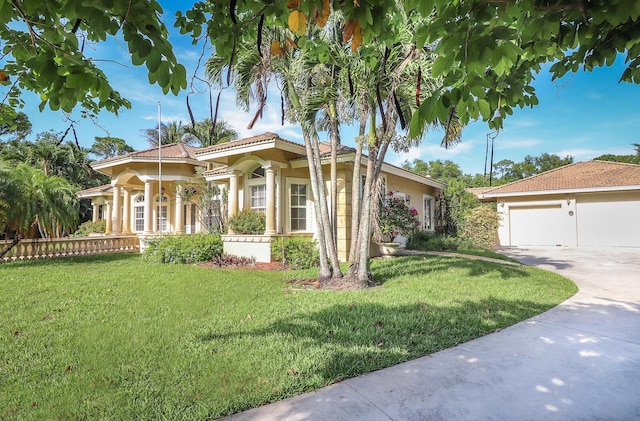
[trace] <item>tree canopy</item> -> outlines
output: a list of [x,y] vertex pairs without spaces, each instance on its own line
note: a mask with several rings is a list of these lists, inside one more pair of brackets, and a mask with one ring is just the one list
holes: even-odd
[[501,128],[503,119],[513,113],[513,108],[537,105],[538,101],[532,82],[543,65],[549,64],[554,79],[569,73],[612,64],[619,55],[624,55],[626,69],[620,77],[621,81],[640,83],[640,3],[620,0],[595,0],[587,2],[580,0],[523,0],[518,2],[477,0],[454,1],[444,0],[375,0],[361,1],[299,0],[266,3],[258,0],[216,1],[198,2],[186,15],[178,12],[176,24],[185,33],[192,33],[197,39],[203,32],[209,36],[218,55],[233,63],[237,46],[269,27],[288,28],[297,35],[287,45],[329,56],[324,47],[309,41],[308,32],[313,23],[325,23],[330,11],[342,14],[345,24],[341,28],[343,39],[364,56],[370,66],[375,66],[379,59],[368,50],[371,45],[391,45],[396,35],[395,27],[400,21],[389,16],[401,16],[403,8],[414,11],[412,17],[417,25],[414,41],[417,47],[434,53],[438,57],[429,70],[433,76],[442,78],[442,88],[432,93],[413,114],[410,135],[415,135],[424,122],[446,121],[450,107],[454,107],[463,124],[473,119],[483,119],[493,128]]
[[[85,113],[96,114],[102,109],[116,113],[123,107],[130,108],[130,103],[113,88],[106,75],[98,65],[102,58],[91,56],[95,51],[90,45],[105,41],[109,37],[122,37],[131,55],[131,63],[135,65],[146,65],[150,83],[157,83],[166,95],[170,90],[175,94],[186,87],[186,71],[183,65],[178,63],[168,38],[168,31],[162,20],[162,8],[156,0],[114,0],[47,2],[36,0],[4,1],[0,2],[0,38],[2,49],[0,60],[0,83],[6,90],[3,95],[3,105],[13,110],[22,106],[21,90],[33,91],[41,97],[40,111],[47,106],[52,110],[70,112],[79,104]],[[2,112],[0,124],[11,123],[11,112]]]

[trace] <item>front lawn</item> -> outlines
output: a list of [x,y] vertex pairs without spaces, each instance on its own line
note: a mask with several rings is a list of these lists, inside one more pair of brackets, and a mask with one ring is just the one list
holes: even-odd
[[254,407],[444,349],[508,326],[553,307],[576,292],[575,284],[557,275],[529,267],[516,267],[459,258],[417,256],[373,261],[372,271],[382,286],[362,291],[324,291],[298,288],[286,281],[313,277],[313,272],[275,272],[202,268],[194,266],[154,264],[142,261],[138,255],[114,255],[0,265],[0,419],[97,419],[120,420],[143,419],[211,419]]

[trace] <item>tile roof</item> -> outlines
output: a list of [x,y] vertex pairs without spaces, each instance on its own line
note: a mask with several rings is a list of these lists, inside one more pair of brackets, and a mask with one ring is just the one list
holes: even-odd
[[197,156],[212,152],[217,151],[235,148],[236,147],[262,143],[274,140],[278,140],[284,142],[299,146],[303,146],[301,144],[280,138],[278,134],[270,132],[266,132],[262,134],[234,141],[222,143],[208,147],[199,149],[196,153]]
[[107,184],[99,186],[90,188],[79,191],[77,193],[78,196],[85,196],[98,195],[102,193],[106,193],[111,192],[112,188],[112,184]]
[[[331,142],[319,142],[319,150],[321,157],[330,156],[331,152]],[[337,155],[347,154],[356,152],[355,148],[340,144],[337,148]]]
[[[198,148],[188,145],[180,143],[175,143],[173,144],[167,144],[161,146],[162,159],[174,160],[190,159],[195,160],[195,153]],[[133,152],[127,154],[109,158],[99,161],[97,161],[93,164],[100,165],[111,162],[115,162],[124,159],[158,159],[159,156],[158,147],[155,147]]]
[[575,163],[561,167],[501,186],[495,188],[485,192],[485,197],[500,194],[538,192],[564,190],[572,190],[606,188],[611,188],[627,186],[640,186],[640,165],[605,161],[588,161]]

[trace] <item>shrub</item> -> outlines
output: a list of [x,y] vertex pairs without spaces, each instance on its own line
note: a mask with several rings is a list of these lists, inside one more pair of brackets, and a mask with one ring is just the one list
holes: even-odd
[[379,206],[377,223],[381,237],[380,241],[393,241],[396,236],[400,235],[404,237],[409,237],[418,230],[420,223],[417,217],[418,213],[415,208],[410,208],[401,197],[393,197],[393,192],[389,192],[383,201],[382,200]]
[[88,221],[81,224],[75,232],[70,236],[75,237],[85,237],[92,233],[105,233],[106,229],[106,220],[100,220],[96,222]]
[[456,237],[450,236],[445,236],[424,231],[418,231],[408,239],[406,246],[407,249],[421,250],[426,251],[454,251],[458,249],[460,245],[460,241]]
[[465,244],[465,248],[470,248],[493,249],[497,243],[497,230],[499,226],[499,217],[496,211],[490,206],[480,206],[471,210],[470,214],[466,217],[463,223],[461,232],[459,234]]
[[245,210],[228,219],[228,225],[231,230],[238,234],[252,234],[254,235],[263,234],[266,228],[266,219],[264,214],[251,210]]
[[143,258],[149,261],[164,263],[195,263],[209,261],[222,254],[223,247],[221,237],[213,234],[194,234],[190,235],[170,235],[149,239],[147,245],[143,254]]
[[293,268],[298,269],[307,269],[319,266],[319,251],[316,242],[308,237],[294,236],[292,237],[281,237],[271,242],[271,252],[272,260],[277,261],[281,261]]
[[256,261],[255,257],[245,257],[232,255],[222,254],[215,257],[210,261],[214,266],[221,267],[235,267],[254,266]]

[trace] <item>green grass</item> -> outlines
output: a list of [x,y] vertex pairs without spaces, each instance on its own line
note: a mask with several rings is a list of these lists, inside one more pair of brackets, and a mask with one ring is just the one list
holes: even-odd
[[515,259],[493,251],[484,249],[459,249],[452,252],[454,253],[478,256],[502,260],[514,263],[521,263]]
[[121,420],[144,419],[210,419],[244,410],[444,349],[508,326],[551,308],[576,292],[575,284],[562,277],[533,268],[508,266],[459,258],[424,256],[374,260],[372,270],[381,287],[358,291],[324,291],[295,289],[286,280],[313,278],[314,272],[271,272],[210,269],[191,266],[154,264],[143,261],[135,254],[0,264],[0,419],[96,419]]

